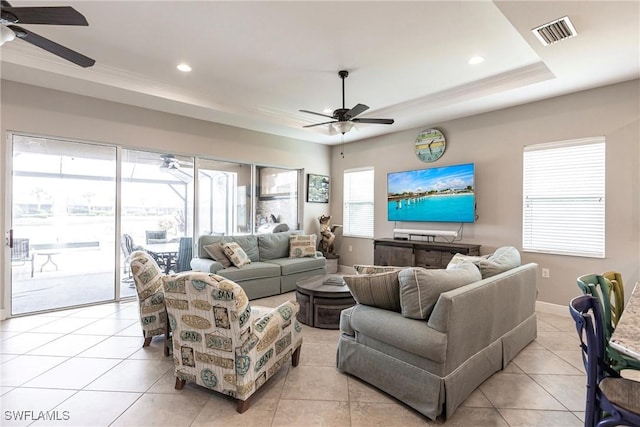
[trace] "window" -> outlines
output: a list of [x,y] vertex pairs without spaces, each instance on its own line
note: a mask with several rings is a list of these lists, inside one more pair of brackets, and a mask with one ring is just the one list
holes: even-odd
[[344,200],[343,213],[343,234],[348,236],[372,238],[374,233],[374,169],[359,169],[357,170],[348,170],[344,172],[344,189],[343,196]]
[[556,142],[525,147],[523,168],[523,251],[604,258],[605,226],[604,218],[605,210],[605,137],[598,137],[570,141]]

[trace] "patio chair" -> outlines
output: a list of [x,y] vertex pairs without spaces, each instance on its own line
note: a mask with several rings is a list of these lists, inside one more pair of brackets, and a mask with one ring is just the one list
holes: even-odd
[[248,298],[243,289],[236,283],[217,275],[200,272],[186,272],[164,276],[163,281],[169,322],[172,330],[176,381],[175,388],[179,391],[189,381],[237,399],[237,412],[241,413],[248,409],[250,397],[263,385],[291,360],[293,367],[298,365],[302,341],[301,326],[296,319],[299,308],[297,302],[288,301],[275,308],[250,306]]
[[145,233],[146,240],[146,244],[163,243],[167,243],[167,231],[165,230],[146,230]]
[[631,358],[622,354],[608,344],[611,336],[616,328],[612,319],[617,314],[614,314],[615,307],[611,302],[612,298],[617,301],[618,297],[614,295],[615,290],[612,286],[610,281],[603,276],[595,274],[589,274],[578,277],[577,281],[578,287],[582,290],[583,294],[592,296],[599,302],[604,333],[606,357],[607,357],[611,366],[617,371],[628,369],[640,370],[640,361]]
[[608,365],[605,353],[605,335],[606,329],[602,320],[603,314],[600,302],[595,298],[589,295],[583,295],[570,300],[570,313],[576,323],[576,327],[581,346],[583,361],[587,376],[586,397],[585,426],[615,426],[619,425],[640,426],[640,382],[620,377],[618,373]]
[[174,272],[181,272],[191,270],[190,263],[192,257],[193,245],[193,241],[192,237],[180,237],[178,253]]
[[13,238],[13,246],[11,249],[11,259],[12,265],[24,265],[29,261],[31,265],[31,278],[34,274],[34,255],[30,253],[30,244],[28,238]]
[[138,297],[140,317],[144,340],[143,347],[149,346],[153,336],[165,335],[165,356],[169,353],[167,345],[169,338],[169,334],[162,280],[164,273],[153,259],[147,252],[141,251],[134,251],[130,256],[130,265],[137,291]]

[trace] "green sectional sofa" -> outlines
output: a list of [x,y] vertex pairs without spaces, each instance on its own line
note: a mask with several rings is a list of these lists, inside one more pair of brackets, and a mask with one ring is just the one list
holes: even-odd
[[[537,337],[535,306],[537,290],[537,264],[529,263],[442,293],[437,297],[431,313],[424,319],[408,318],[399,311],[359,304],[342,312],[337,357],[337,368],[369,383],[391,395],[433,420],[442,415],[449,418],[460,404],[484,381],[496,372],[502,369],[525,347]],[[416,268],[408,268],[399,272],[400,281],[420,274]],[[423,291],[437,284],[426,282]]]
[[[203,235],[198,238],[197,247],[197,256],[191,260],[191,270],[213,273],[233,281],[241,286],[250,299],[260,298],[288,292],[295,290],[297,281],[302,278],[326,274],[326,261],[321,252],[317,252],[315,257],[289,258],[289,239],[293,232],[283,232],[282,233],[230,236],[223,236]],[[252,262],[239,268],[232,265],[227,267],[214,260],[204,247],[209,244],[235,242],[246,252]]]

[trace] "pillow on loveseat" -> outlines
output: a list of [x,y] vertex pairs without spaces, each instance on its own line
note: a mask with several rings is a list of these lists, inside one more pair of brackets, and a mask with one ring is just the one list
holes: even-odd
[[234,266],[238,267],[251,263],[251,260],[247,254],[237,242],[231,242],[222,244],[222,249]]
[[342,277],[354,298],[360,304],[367,305],[387,310],[400,312],[400,300],[398,275],[401,269],[396,267],[394,270],[373,274],[367,274],[347,275]]
[[483,279],[486,278],[491,277],[521,265],[521,260],[520,255],[517,249],[511,246],[506,246],[498,249],[486,259],[481,260],[475,263],[480,270]]
[[482,279],[480,272],[472,262],[462,262],[448,269],[426,269],[418,267],[408,268],[400,271],[398,277],[399,281],[401,314],[405,317],[416,319],[428,319],[441,293],[446,292]]
[[317,237],[314,233],[310,235],[291,235],[289,238],[289,258],[316,257],[316,243]]
[[489,255],[475,256],[468,255],[456,253],[449,262],[446,268],[448,269],[458,264],[466,261],[471,262],[477,265],[479,261],[486,259],[490,256]]
[[208,245],[204,245],[203,248],[210,257],[214,260],[221,264],[224,268],[228,268],[232,265],[230,261],[226,255],[222,247],[222,243],[213,243]]
[[361,265],[355,264],[353,267],[358,275],[369,274],[383,273],[385,272],[401,270],[403,267],[392,266],[388,266],[366,265]]

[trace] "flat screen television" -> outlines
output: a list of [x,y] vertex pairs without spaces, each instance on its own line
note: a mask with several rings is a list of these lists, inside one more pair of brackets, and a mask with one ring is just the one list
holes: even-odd
[[388,221],[423,222],[452,222],[471,223],[475,221],[475,204],[474,163],[407,171],[388,173],[387,179],[388,201]]

